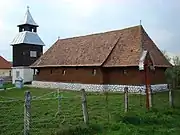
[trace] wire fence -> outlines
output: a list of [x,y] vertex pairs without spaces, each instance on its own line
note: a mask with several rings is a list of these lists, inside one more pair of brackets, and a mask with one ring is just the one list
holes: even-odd
[[[22,134],[23,132],[23,127],[24,123],[23,120],[23,116],[24,112],[23,114],[24,106],[23,108],[24,102],[22,100],[16,99],[12,99],[8,98],[8,100],[5,100],[6,98],[1,96],[4,100],[4,101],[1,101],[0,104],[1,113],[0,115],[1,119],[0,124],[1,122],[0,127],[1,130],[0,131],[1,134],[5,134],[8,130],[9,134]],[[14,129],[12,130],[9,129]]]
[[[15,134],[22,134],[27,135],[32,134],[55,134],[63,128],[68,127],[72,125],[83,124],[88,125],[89,122],[94,123],[110,123],[114,121],[121,114],[129,112],[140,111],[144,111],[147,107],[147,95],[137,94],[133,95],[128,93],[128,88],[124,88],[124,93],[111,93],[107,91],[100,93],[87,93],[82,88],[81,93],[77,92],[73,95],[70,96],[62,91],[59,90],[46,93],[40,96],[34,96],[30,91],[26,91],[24,99],[16,97],[16,98],[12,97],[0,96],[0,115],[1,119],[0,123],[0,134],[4,134],[8,135]],[[179,107],[179,99],[180,91],[171,89],[167,92],[157,93],[150,93],[151,98],[149,98],[150,108],[157,108],[155,109],[164,108],[170,108]]]

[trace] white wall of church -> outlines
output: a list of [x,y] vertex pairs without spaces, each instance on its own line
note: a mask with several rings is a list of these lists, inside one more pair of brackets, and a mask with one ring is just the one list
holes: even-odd
[[23,69],[21,68],[12,68],[12,83],[14,84],[16,79],[19,77],[22,77],[23,79]]
[[28,82],[33,81],[33,78],[34,70],[29,68],[25,68],[23,74],[24,72],[24,82]]
[[15,67],[13,68],[12,69],[12,83],[14,84],[16,79],[19,77],[21,77],[22,78],[24,83],[27,82],[29,82],[33,80],[33,74],[34,72],[32,71],[34,70],[26,67],[25,68],[23,67]]
[[11,75],[11,69],[0,69],[0,77],[12,76]]

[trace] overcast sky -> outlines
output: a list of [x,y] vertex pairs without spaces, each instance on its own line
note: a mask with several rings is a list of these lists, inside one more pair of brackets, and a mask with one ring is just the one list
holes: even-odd
[[39,35],[46,45],[45,50],[47,50],[57,39],[59,35],[61,39],[62,38],[83,35],[112,30],[121,29],[125,27],[131,27],[129,26],[139,25],[140,20],[142,20],[142,24],[144,28],[149,35],[157,45],[160,49],[165,50],[173,54],[180,54],[180,0],[114,0],[1,0],[0,3],[0,54],[8,60],[12,60],[12,49],[10,43],[18,32],[17,25],[22,21],[25,14],[27,5],[30,7],[30,11],[34,19],[39,26],[38,31]]

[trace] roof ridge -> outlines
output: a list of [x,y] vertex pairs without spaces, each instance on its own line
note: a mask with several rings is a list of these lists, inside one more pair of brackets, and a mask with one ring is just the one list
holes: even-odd
[[151,56],[151,51],[156,50],[158,50],[156,51],[160,54],[158,55],[163,57],[161,58],[164,59],[167,63],[165,64],[169,63],[168,64],[172,66],[172,65],[166,58],[160,50],[156,44],[148,34],[144,28],[142,29],[143,31],[143,39],[144,37],[147,41],[148,39],[145,38],[149,38],[149,40],[152,44],[151,43],[152,48],[151,49],[147,49],[148,48],[147,47],[143,47],[146,48],[148,51],[149,53],[152,58],[153,63],[154,61],[154,66],[157,66],[157,64],[156,64],[153,56]]
[[128,27],[121,29],[116,29],[108,31],[108,30],[103,32],[99,32],[91,34],[82,35],[78,36],[78,35],[73,37],[63,38],[58,40],[67,40],[75,38],[79,38],[88,36],[92,36],[104,34],[114,32],[122,31],[134,28],[139,27],[139,25],[133,25],[135,26]]
[[2,56],[0,56],[0,58],[10,63],[8,60],[7,60]]
[[113,47],[105,59],[102,63],[101,66],[103,66],[108,59],[109,57],[112,53],[114,49],[119,41],[121,37],[119,35],[119,37],[116,42],[115,42]]
[[[160,50],[156,45],[154,42],[154,40],[153,42],[149,36],[150,39],[153,43],[153,47],[155,47],[162,57],[172,66],[172,65],[163,54]],[[155,64],[155,66],[156,66],[156,65]]]
[[144,49],[143,42],[143,34],[145,33],[142,32],[143,28],[142,25],[139,25],[139,29],[140,39],[140,48],[142,53]]
[[0,55],[0,58],[7,61],[5,58]]
[[[4,58],[5,57],[0,56],[0,69],[10,69],[12,65],[11,62],[10,62]],[[1,62],[2,62],[2,63],[1,64]]]

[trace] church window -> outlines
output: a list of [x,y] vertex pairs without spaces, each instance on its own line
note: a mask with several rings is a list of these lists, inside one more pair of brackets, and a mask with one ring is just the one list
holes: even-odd
[[65,75],[66,74],[66,70],[62,70],[62,74]]
[[11,71],[9,71],[9,76],[11,76]]
[[16,77],[17,79],[20,75],[20,72],[18,71],[16,71]]
[[96,73],[96,69],[93,69],[92,73],[95,77]]
[[126,75],[127,75],[127,70],[123,70],[123,74]]
[[30,57],[37,57],[37,52],[35,51],[30,51]]
[[40,72],[40,69],[37,69],[36,72],[37,76]]

